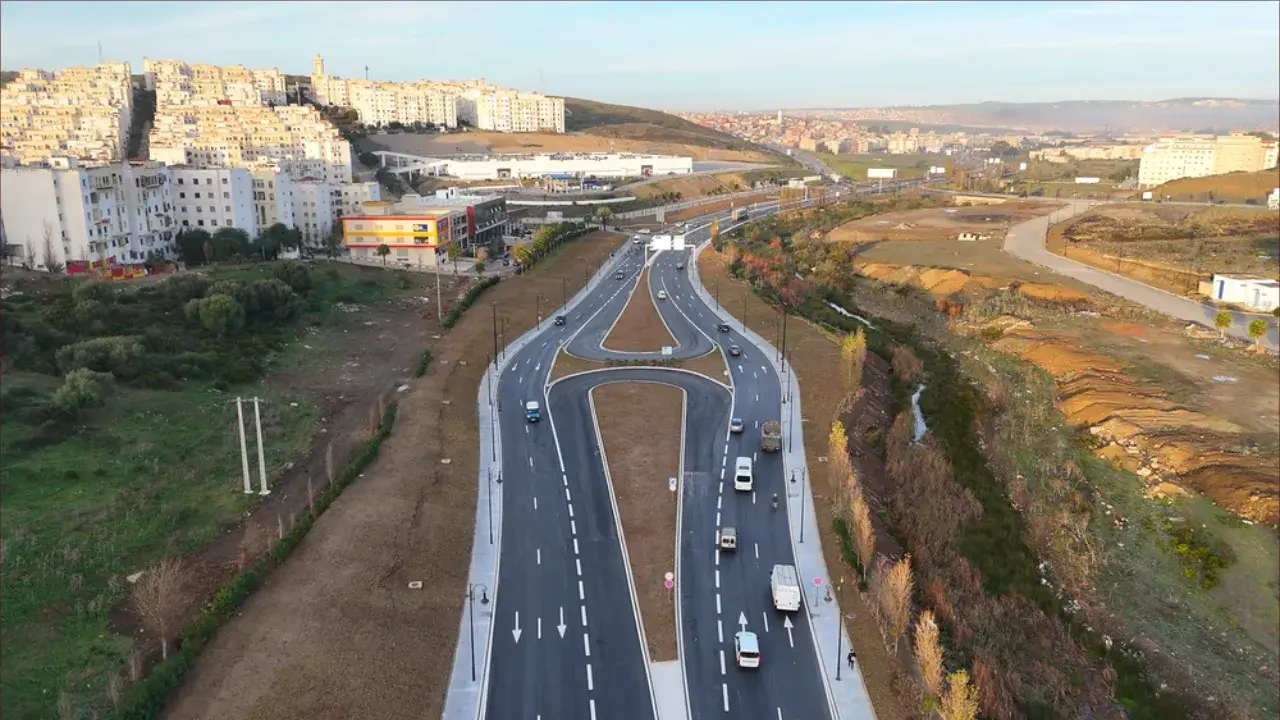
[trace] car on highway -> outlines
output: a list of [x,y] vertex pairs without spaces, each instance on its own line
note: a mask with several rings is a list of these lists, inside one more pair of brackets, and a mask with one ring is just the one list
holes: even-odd
[[619,280],[623,280],[625,276],[624,271],[620,270],[618,270],[615,274],[615,279]]
[[744,432],[744,421],[740,418],[732,418],[730,424],[730,432],[737,434]]
[[740,356],[742,352],[740,347],[735,344],[731,344],[728,348],[729,355],[736,357]]
[[742,668],[759,668],[761,661],[758,639],[755,633],[743,630],[736,633],[734,637],[735,651],[738,666]]
[[685,267],[684,263],[680,263],[676,265],[676,269],[679,271],[683,271]]
[[525,404],[527,422],[533,423],[540,421],[540,407],[538,402],[534,401],[530,401]]
[[730,327],[728,323],[721,322],[716,325],[718,332],[726,333],[730,332]]
[[553,323],[557,326],[564,326],[566,323],[566,317],[563,315],[556,315]]
[[736,528],[727,526],[716,531],[716,546],[725,550],[736,550],[738,545],[738,537]]
[[664,300],[667,299],[667,294],[665,290],[659,290],[656,297],[660,300]]

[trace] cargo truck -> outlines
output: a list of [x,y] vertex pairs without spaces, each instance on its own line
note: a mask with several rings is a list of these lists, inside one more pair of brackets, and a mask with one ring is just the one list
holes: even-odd
[[794,612],[800,610],[801,598],[801,591],[798,574],[795,566],[780,564],[774,566],[770,576],[773,601],[776,610]]
[[748,212],[746,208],[735,208],[731,214],[731,221],[736,222],[742,221],[748,219]]
[[540,421],[540,410],[539,403],[534,401],[528,401],[525,406],[527,422],[534,423]]
[[762,424],[761,450],[765,452],[778,452],[781,448],[781,425],[779,421],[767,421]]

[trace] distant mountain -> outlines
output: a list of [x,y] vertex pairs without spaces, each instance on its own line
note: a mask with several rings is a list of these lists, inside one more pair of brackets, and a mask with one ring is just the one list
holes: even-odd
[[835,115],[846,119],[907,122],[934,125],[942,124],[1014,128],[1032,130],[1109,131],[1113,132],[1271,130],[1280,129],[1280,100],[1266,100],[1219,98],[1181,98],[1161,101],[1071,101],[1051,103],[1022,103],[988,102],[970,104],[873,108],[833,108],[786,111],[795,115]]

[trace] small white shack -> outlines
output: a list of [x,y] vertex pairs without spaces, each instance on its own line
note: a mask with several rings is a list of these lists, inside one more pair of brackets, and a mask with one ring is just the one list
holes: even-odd
[[1280,306],[1280,281],[1273,279],[1250,277],[1237,277],[1214,274],[1212,282],[1212,299],[1222,302],[1238,304],[1258,311],[1269,312]]

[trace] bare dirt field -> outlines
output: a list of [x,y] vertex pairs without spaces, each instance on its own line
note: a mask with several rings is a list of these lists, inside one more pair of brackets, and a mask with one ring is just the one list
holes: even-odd
[[1009,201],[996,205],[973,207],[944,207],[899,211],[873,215],[845,224],[828,234],[828,241],[861,243],[878,241],[923,240],[955,240],[962,233],[973,233],[989,236],[991,242],[1001,242],[1009,227],[1032,218],[1049,214],[1056,206],[1050,203],[1020,201]]
[[658,662],[678,659],[673,595],[663,585],[665,572],[674,572],[677,498],[668,488],[667,479],[679,475],[681,426],[685,401],[684,392],[677,387],[653,383],[628,382],[603,385],[591,391],[608,462],[611,483],[616,499],[651,661]]
[[1265,196],[1280,185],[1280,170],[1274,168],[1252,173],[1232,173],[1196,178],[1185,178],[1172,181],[1151,189],[1154,198],[1166,198],[1174,200],[1190,200],[1203,201],[1213,199],[1235,202],[1254,200],[1265,206]]
[[[800,381],[807,464],[810,470],[823,553],[844,612],[855,614],[847,626],[858,657],[858,663],[877,717],[881,720],[901,720],[918,717],[914,697],[900,696],[894,688],[897,663],[889,656],[879,638],[871,608],[857,591],[852,573],[844,563],[840,553],[839,538],[833,530],[834,504],[839,489],[825,471],[826,465],[818,459],[826,454],[828,432],[838,410],[841,390],[828,379],[839,376],[840,361],[837,343],[816,327],[794,316],[788,323],[787,349],[790,361]],[[719,283],[724,297],[745,298],[740,305],[736,300],[727,307],[736,318],[746,317],[748,325],[763,337],[770,338],[777,336],[777,313],[750,291],[746,284],[731,277],[727,271],[727,261],[724,255],[708,249],[699,257],[699,269],[703,282],[709,287]]]
[[1273,213],[1259,209],[1250,209],[1167,205],[1131,206],[1103,207],[1052,228],[1046,246],[1055,253],[1180,294],[1195,294],[1199,280],[1206,280],[1214,273],[1231,273],[1275,277],[1280,256],[1280,222]]
[[[492,343],[494,302],[511,338],[535,325],[532,294],[557,295],[564,277],[576,288],[581,286],[584,265],[594,271],[626,238],[613,233],[595,233],[570,245],[525,275],[505,280],[483,296],[452,330],[438,338],[425,326],[426,339],[406,355],[415,358],[429,345],[434,357],[429,373],[400,394],[397,422],[376,460],[319,520],[285,565],[277,569],[247,601],[238,616],[217,633],[166,707],[166,718],[400,718],[406,707],[420,708],[424,715],[439,716],[449,676],[474,532],[477,462],[476,393]],[[424,581],[422,590],[407,589],[413,580]],[[413,337],[401,328],[395,328],[398,337]]]
[[766,192],[758,195],[746,196],[725,200],[720,200],[665,214],[665,219],[667,223],[683,222],[692,218],[713,213],[725,212],[733,208],[745,207],[757,203],[761,203],[778,198],[777,192]]
[[617,152],[644,152],[691,157],[695,160],[762,163],[776,162],[778,160],[756,152],[727,150],[674,143],[609,138],[585,133],[523,133],[470,132],[445,135],[377,134],[369,136],[369,143],[380,149],[411,154],[503,153],[530,154],[565,152],[609,152],[611,147]]
[[637,286],[634,290],[625,308],[603,343],[603,347],[609,350],[624,352],[659,352],[663,346],[674,345],[674,341],[657,310],[648,286],[648,269],[641,272]]

